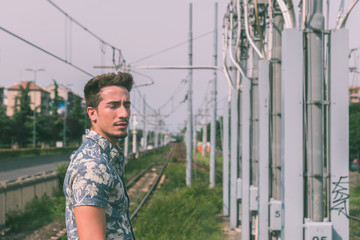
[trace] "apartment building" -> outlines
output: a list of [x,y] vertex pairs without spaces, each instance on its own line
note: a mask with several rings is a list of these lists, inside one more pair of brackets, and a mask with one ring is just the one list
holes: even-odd
[[30,81],[23,81],[19,83],[18,83],[7,89],[7,114],[9,117],[13,116],[14,112],[15,112],[16,98],[21,92],[21,88],[26,89],[27,84],[30,83],[29,88],[30,103],[30,107],[33,111],[36,107],[36,112],[41,113],[39,112],[48,113],[51,99],[50,98],[50,94],[49,92],[34,84],[34,82]]

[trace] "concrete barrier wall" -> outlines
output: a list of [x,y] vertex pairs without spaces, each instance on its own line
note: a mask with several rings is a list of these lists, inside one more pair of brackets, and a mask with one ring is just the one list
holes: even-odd
[[30,201],[36,196],[40,199],[45,193],[49,196],[52,196],[56,188],[58,188],[59,184],[56,171],[51,171],[43,173],[36,175],[27,177],[23,177],[15,180],[0,182],[0,229],[3,229],[5,226],[6,215],[9,211],[16,210],[24,210],[26,204]]

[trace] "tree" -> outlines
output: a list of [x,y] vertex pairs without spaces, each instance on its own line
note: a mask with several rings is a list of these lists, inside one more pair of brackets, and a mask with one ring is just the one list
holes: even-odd
[[37,118],[37,135],[39,138],[39,140],[43,142],[51,145],[55,145],[56,141],[60,141],[60,132],[62,128],[62,120],[61,120],[59,115],[57,114],[50,114],[52,115],[41,113]]
[[81,143],[82,137],[84,133],[84,121],[86,120],[84,114],[85,114],[85,110],[83,106],[82,105],[82,101],[81,97],[74,95],[73,100],[73,104],[69,108],[68,115],[66,121],[67,129],[66,134],[68,142],[70,142]]
[[11,120],[6,114],[6,108],[5,106],[1,106],[0,109],[0,145],[10,145],[11,143],[11,124],[12,126]]
[[58,85],[56,81],[54,80],[53,79],[54,83],[54,97],[52,101],[52,105],[51,112],[52,114],[57,116],[58,114],[59,105],[62,101],[61,97],[59,97],[58,92]]
[[46,112],[42,112],[37,118],[37,135],[42,142],[49,144],[53,147],[57,141],[62,141],[61,135],[63,128],[63,122],[58,112],[60,104],[64,101],[58,94],[58,84],[54,79],[54,97],[52,100],[52,104],[50,114]]
[[350,158],[360,157],[360,104],[358,103],[351,103],[349,106],[349,154]]
[[12,117],[12,141],[17,143],[20,147],[24,147],[27,143],[31,142],[32,125],[31,116],[34,114],[30,107],[30,102],[31,102],[29,94],[30,90],[30,82],[28,82],[25,88],[22,86],[20,86],[19,93],[15,98],[14,114]]

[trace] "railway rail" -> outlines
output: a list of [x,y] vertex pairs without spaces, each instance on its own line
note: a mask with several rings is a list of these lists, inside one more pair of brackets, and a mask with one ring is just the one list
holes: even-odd
[[[138,213],[144,205],[156,188],[160,181],[163,175],[168,164],[169,158],[167,158],[167,160],[161,165],[161,169],[159,173],[157,174],[156,178],[147,192],[139,204],[135,209],[131,215],[130,218],[131,220],[135,218]],[[155,160],[146,167],[143,169],[126,184],[126,188],[129,190],[147,173],[148,173],[151,168],[156,166],[157,164],[159,165],[160,161],[159,160]],[[66,233],[66,228],[65,228],[60,231],[54,236],[49,239],[53,240],[58,240],[62,238]],[[163,154],[160,158],[161,159],[165,154],[169,154],[172,152],[168,152]]]

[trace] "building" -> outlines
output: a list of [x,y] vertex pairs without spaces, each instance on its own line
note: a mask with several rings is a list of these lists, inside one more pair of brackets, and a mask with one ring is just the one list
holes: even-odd
[[359,103],[360,101],[360,94],[359,96],[360,92],[360,86],[350,86],[349,89],[349,103]]
[[[75,98],[77,97],[81,98],[77,94],[73,93],[71,89],[63,86],[61,85],[59,85],[57,89],[58,95],[61,99],[61,101],[64,101],[62,104],[63,105],[64,105],[64,102],[66,103],[66,110],[68,113],[72,111],[74,104]],[[51,99],[54,99],[55,95],[54,89],[55,91],[55,85],[53,84],[50,85],[44,88],[46,90],[51,93],[50,94]],[[65,107],[65,106],[61,106],[61,107]]]
[[[64,87],[60,85],[57,90],[58,92],[58,96],[67,102],[71,100],[73,94],[70,88]],[[55,87],[55,85],[53,84],[43,88],[50,93],[51,100],[52,99],[54,99],[55,95],[54,91]]]
[[[50,100],[50,93],[47,91],[36,85],[31,81],[29,86],[30,92],[29,90],[30,102],[31,102],[30,107],[33,111],[35,107],[38,113],[42,112],[47,114],[49,112]],[[7,110],[6,112],[9,117],[13,116],[14,112],[15,112],[16,98],[20,93],[21,92],[21,88],[26,89],[26,87],[29,82],[30,81],[23,81],[7,89]]]

